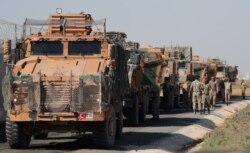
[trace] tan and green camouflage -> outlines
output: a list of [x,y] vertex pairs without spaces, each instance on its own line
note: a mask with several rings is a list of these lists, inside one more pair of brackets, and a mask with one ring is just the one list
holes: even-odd
[[149,102],[152,103],[148,105],[152,106],[150,110],[151,110],[152,115],[158,118],[160,113],[159,109],[160,105],[160,94],[162,77],[162,71],[164,63],[164,61],[162,57],[162,51],[164,51],[160,48],[152,48],[150,47],[146,48],[139,48],[139,51],[142,56],[142,63],[143,77],[142,84],[149,89]]

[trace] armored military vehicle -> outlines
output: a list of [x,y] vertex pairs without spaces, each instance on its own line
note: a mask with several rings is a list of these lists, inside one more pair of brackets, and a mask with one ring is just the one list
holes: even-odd
[[162,106],[166,109],[171,109],[179,107],[180,99],[180,90],[179,85],[178,66],[178,61],[174,59],[165,58],[164,56],[163,61],[164,59],[164,64],[162,70],[161,77],[162,93],[161,91]]
[[224,99],[224,91],[223,91],[225,87],[224,86],[224,80],[227,79],[232,83],[233,87],[233,93],[237,93],[240,89],[240,87],[238,83],[236,82],[237,78],[238,72],[237,66],[233,66],[226,64],[226,61],[222,61],[222,60],[218,58],[213,58],[215,59],[209,59],[208,58],[207,63],[209,66],[209,73],[207,73],[212,75],[210,76],[214,76],[217,80],[218,94],[217,96],[222,99]]
[[143,74],[142,81],[143,87],[147,89],[146,97],[148,97],[148,108],[146,105],[146,109],[152,114],[154,119],[159,119],[160,96],[161,88],[162,76],[163,62],[164,62],[162,58],[162,49],[160,48],[146,47],[144,48],[139,48],[139,52],[141,55],[141,65]]
[[51,131],[60,132],[65,132],[67,131],[84,133],[89,131],[93,133],[94,142],[97,146],[106,148],[114,145],[116,138],[120,138],[122,131],[122,101],[128,90],[127,64],[125,58],[125,52],[123,46],[115,41],[111,41],[106,37],[105,32],[93,31],[92,26],[95,22],[90,14],[81,13],[79,14],[63,14],[59,13],[50,15],[48,20],[42,21],[26,19],[24,26],[36,25],[48,25],[48,30],[44,33],[37,33],[32,35],[26,36],[21,44],[16,55],[17,59],[7,75],[4,83],[6,96],[5,103],[8,109],[6,125],[7,137],[8,142],[11,148],[28,148],[32,135],[45,136]]
[[184,82],[193,80],[193,66],[192,62],[179,60],[180,61],[176,61],[178,62],[178,67],[179,83],[181,84],[185,83]]
[[207,62],[206,62],[213,71],[214,72],[213,76],[218,79],[222,79],[226,77],[225,72],[225,68],[224,70],[225,66],[225,62],[224,64],[223,61],[221,59],[217,58],[212,58],[214,59],[207,59]]
[[193,76],[193,72],[192,70],[193,66],[191,62],[192,60],[192,47],[184,46],[177,46],[175,47],[166,47],[164,52],[165,58],[168,62],[166,63],[169,63],[167,67],[168,69],[172,69],[173,70],[170,76],[171,91],[170,94],[165,94],[167,95],[163,97],[169,97],[164,101],[171,101],[169,106],[170,108],[183,107],[183,101],[185,101],[184,94],[185,94],[187,89],[183,88],[183,85],[188,81],[192,80]]
[[230,82],[235,82],[237,78],[238,73],[237,66],[223,65],[217,65],[216,72],[216,78],[223,79],[228,78]]
[[139,123],[139,121],[144,122],[145,120],[146,113],[148,112],[148,93],[147,89],[142,83],[143,73],[141,63],[141,55],[138,50],[139,48],[139,43],[135,42],[126,42],[126,38],[127,38],[126,34],[122,32],[118,32],[112,31],[111,32],[107,32],[106,35],[111,41],[115,41],[124,46],[125,50],[125,58],[127,62],[127,66],[129,83],[129,91],[127,95],[124,97],[126,97],[123,102],[123,110],[125,118],[125,121],[124,121],[127,126],[137,126]]
[[140,54],[139,49],[140,44],[136,42],[132,42],[130,41],[126,43],[126,56],[128,67],[128,73],[130,88],[130,93],[128,96],[128,100],[125,101],[124,108],[124,113],[128,125],[137,126],[139,122],[144,122],[146,117],[146,113],[148,113],[149,97],[149,90],[147,85],[143,84],[143,73],[144,75],[143,69],[142,54]]
[[125,53],[125,58],[127,62],[127,66],[129,83],[129,91],[125,98],[123,102],[123,110],[125,118],[125,121],[124,121],[127,126],[138,126],[139,122],[144,122],[146,117],[146,113],[148,112],[148,105],[149,101],[148,86],[142,83],[143,77],[142,59],[142,55],[140,52],[139,48],[140,44],[136,42],[130,42],[132,41],[127,42],[126,39],[127,37],[125,33],[112,31],[113,32],[107,32],[106,35],[110,40],[120,42],[118,43],[125,47],[126,48]]
[[228,79],[232,84],[232,93],[234,93],[234,94],[241,90],[240,86],[240,82],[238,80],[237,82],[238,68],[237,66],[233,66],[226,64],[225,60],[224,62],[219,59],[213,59],[214,63],[216,63],[216,64],[214,68],[216,72],[216,77],[218,81],[218,84],[222,84],[223,87],[222,81],[226,79]]
[[178,65],[178,77],[180,92],[180,98],[179,107],[189,108],[191,104],[189,95],[189,91],[191,83],[194,78],[194,73],[193,68],[194,64],[190,61],[183,60],[179,60],[177,61]]
[[164,54],[173,59],[179,60],[192,61],[192,56],[193,58],[192,51],[192,47],[190,46],[177,46],[173,47],[165,47],[164,50]]
[[192,47],[170,47],[166,48],[165,49],[164,54],[168,56],[168,60],[170,58],[176,60],[177,64],[177,68],[178,72],[179,81],[181,84],[188,80],[193,79],[189,77],[192,77],[192,62],[191,64],[192,58]]

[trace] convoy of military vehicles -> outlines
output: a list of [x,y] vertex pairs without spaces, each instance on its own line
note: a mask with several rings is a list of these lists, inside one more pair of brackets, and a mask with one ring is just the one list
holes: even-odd
[[[139,43],[127,41],[125,32],[106,32],[105,21],[103,31],[92,29],[95,22],[90,14],[64,14],[59,13],[50,15],[48,20],[42,21],[27,19],[24,24],[24,31],[22,39],[16,42],[15,48],[11,48],[11,40],[4,40],[1,59],[5,67],[1,71],[3,96],[0,103],[0,141],[7,140],[11,148],[28,148],[32,136],[37,139],[47,137],[49,132],[75,132],[79,133],[92,132],[95,145],[102,148],[109,148],[115,144],[115,140],[121,138],[123,126],[137,126],[146,119],[146,114],[150,113],[155,120],[159,120],[160,109],[168,110],[176,108],[191,108],[191,102],[188,98],[188,84],[197,76],[201,79],[209,79],[213,76],[220,80],[228,78],[232,82],[236,82],[238,72],[236,66],[231,66],[219,59],[200,60],[198,56],[193,56],[192,47],[172,47],[160,48],[149,46],[141,48]],[[47,26],[47,31],[40,32],[29,35],[26,34],[26,26]]]

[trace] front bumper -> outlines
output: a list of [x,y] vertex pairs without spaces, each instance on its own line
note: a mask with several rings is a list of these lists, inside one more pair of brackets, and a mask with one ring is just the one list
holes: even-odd
[[65,121],[74,121],[85,122],[92,121],[90,122],[97,121],[104,121],[107,113],[105,112],[89,112],[71,113],[73,112],[67,113],[34,113],[23,112],[19,114],[18,115],[9,113],[8,116],[10,120],[10,121],[17,122],[26,122],[33,121],[31,122],[42,121],[56,122]]

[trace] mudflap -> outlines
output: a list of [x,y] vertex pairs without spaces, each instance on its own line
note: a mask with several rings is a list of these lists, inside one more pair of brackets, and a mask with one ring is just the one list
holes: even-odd
[[6,121],[6,111],[2,109],[0,109],[0,143],[6,142],[7,141],[6,136],[6,131],[5,127]]
[[4,122],[0,122],[0,143],[3,143],[7,141],[6,136],[6,131],[5,124],[5,120]]

